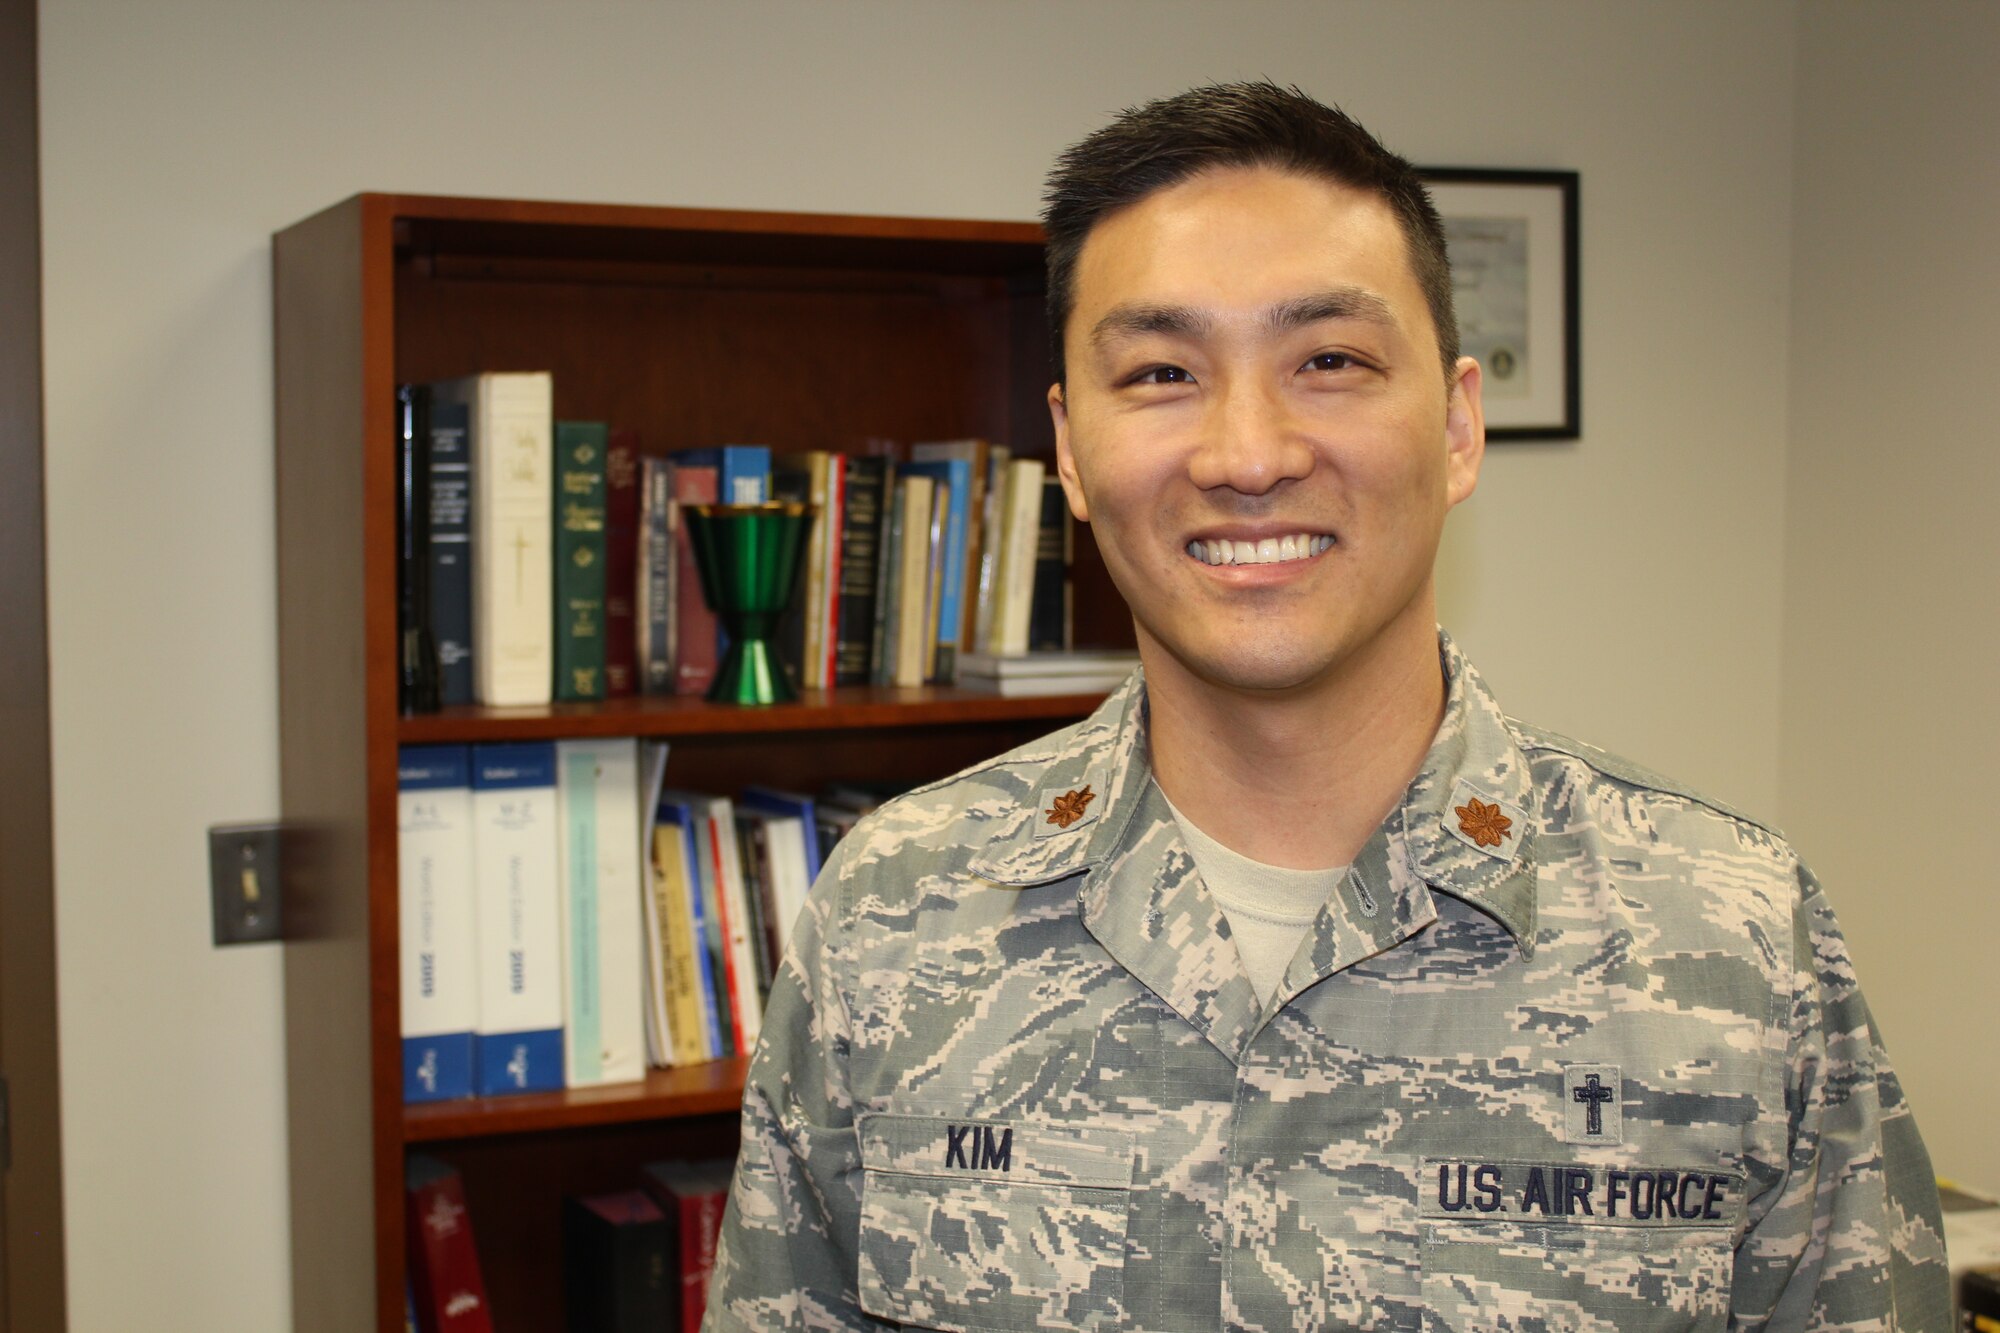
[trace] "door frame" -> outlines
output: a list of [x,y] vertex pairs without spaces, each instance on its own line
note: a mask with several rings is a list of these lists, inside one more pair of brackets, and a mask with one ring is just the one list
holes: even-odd
[[0,0],[0,757],[0,955],[0,1071],[7,1089],[7,1167],[0,1175],[0,1333],[39,1333],[67,1328],[58,1066],[45,525],[36,0]]

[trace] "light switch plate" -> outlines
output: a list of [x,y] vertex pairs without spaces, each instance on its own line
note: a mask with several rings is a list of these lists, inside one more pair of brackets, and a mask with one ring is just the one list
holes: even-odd
[[209,830],[214,944],[221,945],[276,940],[282,938],[281,829],[276,823],[213,826]]

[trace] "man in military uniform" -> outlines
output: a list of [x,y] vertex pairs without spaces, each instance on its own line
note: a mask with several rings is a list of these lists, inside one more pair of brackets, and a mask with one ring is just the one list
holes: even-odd
[[1135,615],[1142,670],[1085,722],[887,805],[843,841],[815,889],[772,997],[745,1096],[741,1153],[705,1326],[717,1330],[925,1328],[1127,1330],[1945,1328],[1950,1314],[1931,1169],[1817,882],[1771,829],[1601,752],[1509,719],[1435,620],[1432,566],[1446,512],[1473,492],[1483,453],[1480,366],[1458,355],[1441,226],[1412,170],[1343,114],[1264,83],[1203,89],[1133,111],[1064,154],[1048,189],[1049,299],[1060,377],[1049,393],[1062,483]]

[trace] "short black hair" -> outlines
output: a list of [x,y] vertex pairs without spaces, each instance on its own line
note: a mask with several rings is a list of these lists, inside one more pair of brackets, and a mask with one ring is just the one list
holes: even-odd
[[1115,120],[1060,154],[1047,180],[1043,218],[1046,239],[1047,311],[1056,380],[1066,382],[1064,329],[1074,304],[1075,266],[1088,235],[1103,218],[1160,190],[1215,168],[1263,166],[1324,180],[1378,196],[1390,207],[1406,240],[1410,263],[1431,312],[1448,385],[1460,351],[1449,263],[1440,217],[1415,168],[1338,108],[1325,105],[1296,88],[1260,81],[1209,85],[1123,111]]

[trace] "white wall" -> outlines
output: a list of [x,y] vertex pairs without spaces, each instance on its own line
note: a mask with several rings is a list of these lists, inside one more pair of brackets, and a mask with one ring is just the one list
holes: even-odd
[[289,1324],[277,953],[208,946],[203,827],[276,810],[268,234],[361,189],[1027,219],[1051,154],[1125,104],[1210,79],[1270,75],[1338,101],[1420,162],[1579,168],[1584,177],[1585,441],[1494,449],[1482,492],[1448,542],[1446,616],[1516,712],[1617,748],[1758,810],[1776,804],[1795,7],[1698,0],[1666,5],[1285,2],[755,4],[377,0],[311,5],[252,0],[44,0],[41,35],[48,472],[60,956],[71,1303],[75,1329],[279,1329]]
[[1992,396],[1994,314],[2000,307],[2000,161],[1992,144],[2000,103],[1990,61],[2000,49],[2000,7],[1942,2],[1921,7],[1815,4],[1801,29],[1786,581],[1782,818],[1835,894],[1862,974],[1940,1173],[2000,1188],[2000,1007],[1992,984],[1994,940],[2000,939],[2000,877],[1991,858],[1996,823],[1989,769],[2000,746],[1994,664],[2000,660],[2000,544],[1993,515],[2000,479]]

